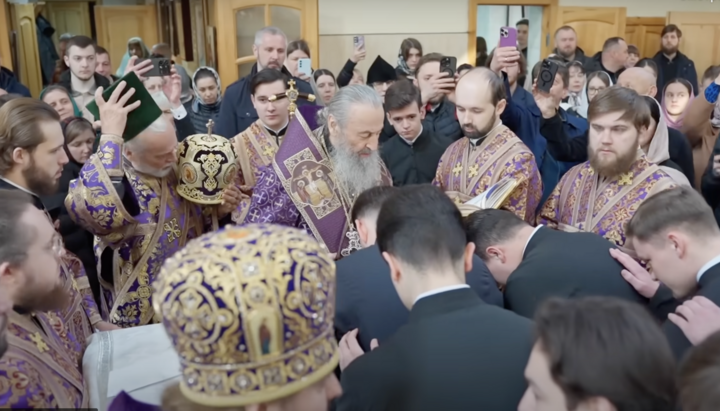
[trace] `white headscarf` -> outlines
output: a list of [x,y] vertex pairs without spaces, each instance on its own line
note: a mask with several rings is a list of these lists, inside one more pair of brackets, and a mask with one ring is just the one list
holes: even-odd
[[658,106],[659,112],[659,120],[656,126],[655,132],[648,148],[646,156],[649,161],[656,164],[679,185],[691,186],[690,182],[682,172],[670,167],[659,165],[670,159],[669,146],[669,131],[662,108],[658,102],[654,99],[645,99],[651,100]]

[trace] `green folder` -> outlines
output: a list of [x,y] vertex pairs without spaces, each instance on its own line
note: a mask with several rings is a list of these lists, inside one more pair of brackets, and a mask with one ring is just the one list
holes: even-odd
[[[110,97],[119,83],[124,80],[126,83],[123,94],[131,89],[135,89],[135,92],[126,104],[129,105],[139,100],[141,101],[140,106],[129,113],[126,126],[122,136],[125,141],[129,141],[138,135],[148,127],[163,114],[151,95],[134,72],[131,72],[113,83],[110,87],[103,91],[103,98],[107,101]],[[96,120],[100,120],[99,109],[94,99],[86,107],[94,116]]]

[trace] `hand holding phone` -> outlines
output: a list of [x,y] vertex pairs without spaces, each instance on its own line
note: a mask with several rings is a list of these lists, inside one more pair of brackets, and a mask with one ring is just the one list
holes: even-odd
[[355,49],[365,50],[365,43],[364,36],[360,35],[361,36],[354,36],[353,40]]
[[312,73],[311,63],[311,59],[308,58],[298,59],[298,74],[303,74],[308,77],[310,77]]
[[136,62],[136,66],[146,60],[151,60],[152,68],[144,74],[147,77],[164,77],[172,75],[171,71],[172,65],[170,60],[165,58],[152,58],[148,59],[138,59]]
[[499,47],[517,47],[517,29],[513,27],[501,27],[500,32],[500,36]]
[[541,68],[537,80],[537,89],[545,93],[549,93],[554,83],[555,79],[559,66],[554,62],[547,59],[542,61]]
[[454,78],[457,66],[457,61],[456,57],[443,57],[440,61],[440,73],[447,73],[447,77]]

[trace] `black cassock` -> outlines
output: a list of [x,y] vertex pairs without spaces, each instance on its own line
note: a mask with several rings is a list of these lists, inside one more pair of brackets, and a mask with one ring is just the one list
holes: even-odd
[[381,146],[381,156],[389,170],[392,177],[394,186],[401,186],[413,184],[422,184],[431,183],[435,176],[439,161],[447,148],[453,141],[433,134],[426,126],[421,133],[414,141],[412,145],[396,134]]

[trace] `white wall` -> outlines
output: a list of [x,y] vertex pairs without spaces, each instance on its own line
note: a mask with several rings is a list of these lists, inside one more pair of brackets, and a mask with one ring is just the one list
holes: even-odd
[[560,0],[560,5],[565,6],[588,7],[596,6],[609,7],[627,7],[627,17],[666,17],[669,11],[687,11],[685,12],[709,11],[720,12],[720,1],[715,0],[712,4],[710,0]]

